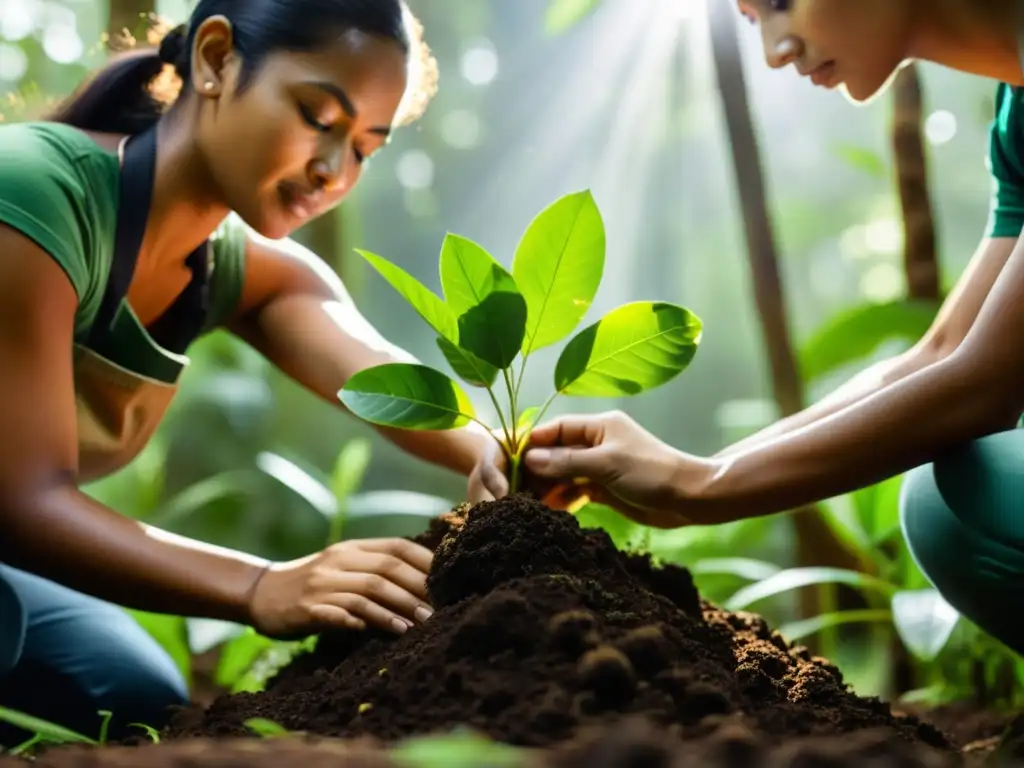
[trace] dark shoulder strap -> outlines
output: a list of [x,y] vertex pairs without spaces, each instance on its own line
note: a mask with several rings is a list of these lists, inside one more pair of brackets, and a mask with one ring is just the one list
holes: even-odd
[[[119,184],[119,200],[112,262],[104,295],[89,332],[88,345],[97,350],[102,348],[132,281],[150,210],[155,178],[157,136],[155,127],[128,139],[125,145]],[[208,243],[204,243],[188,257],[187,263],[193,275],[192,281],[175,303],[157,322],[151,330],[155,341],[171,351],[181,354],[193,340],[200,335],[206,320],[207,302]]]
[[90,329],[89,342],[98,342],[108,333],[131,283],[144,235],[151,202],[155,173],[156,147],[156,129],[152,128],[131,138],[126,142],[120,174],[119,197],[113,254],[106,288],[101,304]]

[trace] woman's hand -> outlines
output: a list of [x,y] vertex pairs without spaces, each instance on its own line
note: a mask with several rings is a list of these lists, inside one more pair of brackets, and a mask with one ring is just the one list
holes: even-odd
[[248,604],[252,627],[265,636],[281,639],[299,638],[332,628],[365,629],[368,624],[398,634],[430,617],[432,610],[427,603],[426,578],[433,556],[430,550],[405,539],[387,538],[345,541],[305,558],[270,566],[256,584]]
[[477,461],[468,478],[467,500],[474,505],[484,501],[490,501],[502,498],[509,493],[509,483],[507,477],[507,458],[499,443],[503,438],[503,433],[498,429],[493,432],[495,439],[487,439]]
[[622,412],[564,417],[534,428],[524,459],[525,466],[538,478],[562,483],[544,498],[550,506],[568,508],[582,497],[611,506],[641,524],[659,528],[673,528],[695,523],[700,524],[715,522],[700,511],[699,492],[714,475],[715,463],[681,453],[659,440]]

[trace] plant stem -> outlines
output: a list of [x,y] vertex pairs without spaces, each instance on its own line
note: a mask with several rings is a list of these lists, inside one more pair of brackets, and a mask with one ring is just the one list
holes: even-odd
[[509,396],[510,408],[510,419],[512,426],[512,441],[510,445],[510,450],[514,453],[518,452],[517,421],[518,416],[517,409],[517,400],[515,388],[513,385],[508,369],[502,369],[502,373]]
[[509,494],[515,494],[519,490],[520,476],[521,458],[517,451],[514,453],[507,453],[506,455],[510,466],[509,485]]
[[[499,403],[493,391],[492,387],[488,386],[486,389],[494,406],[506,440],[511,446],[511,436]],[[492,429],[478,420],[474,419],[478,423],[490,432]]]

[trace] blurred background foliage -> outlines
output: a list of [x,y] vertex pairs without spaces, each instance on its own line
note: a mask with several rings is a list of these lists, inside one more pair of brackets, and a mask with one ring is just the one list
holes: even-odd
[[[935,303],[907,281],[905,219],[893,150],[899,98],[883,98],[860,110],[794,76],[765,68],[757,29],[723,18],[713,0],[409,0],[441,65],[441,91],[419,124],[399,131],[343,207],[297,234],[341,274],[365,315],[387,336],[432,365],[445,366],[425,323],[351,251],[355,245],[382,254],[436,290],[437,251],[448,230],[475,239],[507,264],[522,231],[539,210],[568,192],[590,187],[605,218],[609,243],[604,280],[591,316],[634,299],[662,299],[690,307],[705,323],[702,347],[686,374],[670,385],[632,400],[558,402],[555,411],[624,409],[669,443],[706,455],[776,419],[785,405],[770,362],[778,334],[765,333],[765,305],[755,301],[754,256],[775,259],[781,290],[777,297],[802,402],[811,402],[882,356],[905,350],[928,325]],[[278,559],[307,555],[334,537],[414,533],[426,518],[463,498],[464,480],[404,455],[368,428],[292,384],[241,342],[219,333],[196,343],[180,394],[153,444],[130,468],[87,489],[117,510],[201,539]],[[1020,669],[1014,657],[955,615],[932,591],[909,558],[896,519],[899,477],[811,511],[840,546],[837,562],[810,562],[792,515],[669,532],[642,531],[597,506],[581,513],[585,523],[606,527],[617,541],[691,567],[706,597],[738,609],[749,607],[836,660],[860,691],[937,701],[970,695],[1012,701]],[[143,37],[143,15],[154,11],[174,24],[185,19],[192,4],[183,0],[5,0],[0,5],[0,110],[5,120],[27,119],[70,90],[107,55],[106,36],[127,27]],[[994,83],[921,64],[912,71],[925,99],[909,115],[924,152],[941,293],[957,279],[984,229],[990,193],[985,157]],[[138,614],[200,682],[246,688],[285,656],[289,650],[234,627]],[[547,394],[555,350],[532,365],[523,387],[527,400]],[[759,226],[771,230],[767,251],[756,255],[749,239]],[[797,598],[800,587],[823,584],[817,588],[813,611]],[[489,418],[491,403],[473,394],[478,412]],[[749,121],[750,136],[735,132],[738,115]]]

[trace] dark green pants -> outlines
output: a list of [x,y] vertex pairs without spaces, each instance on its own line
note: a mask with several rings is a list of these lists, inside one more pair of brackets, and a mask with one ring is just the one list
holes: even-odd
[[916,563],[947,601],[965,616],[1018,653],[1024,654],[1024,627],[1020,615],[1024,605],[1024,429],[1016,429],[987,437],[950,451],[932,463],[908,472],[902,487],[900,509],[902,530]]

